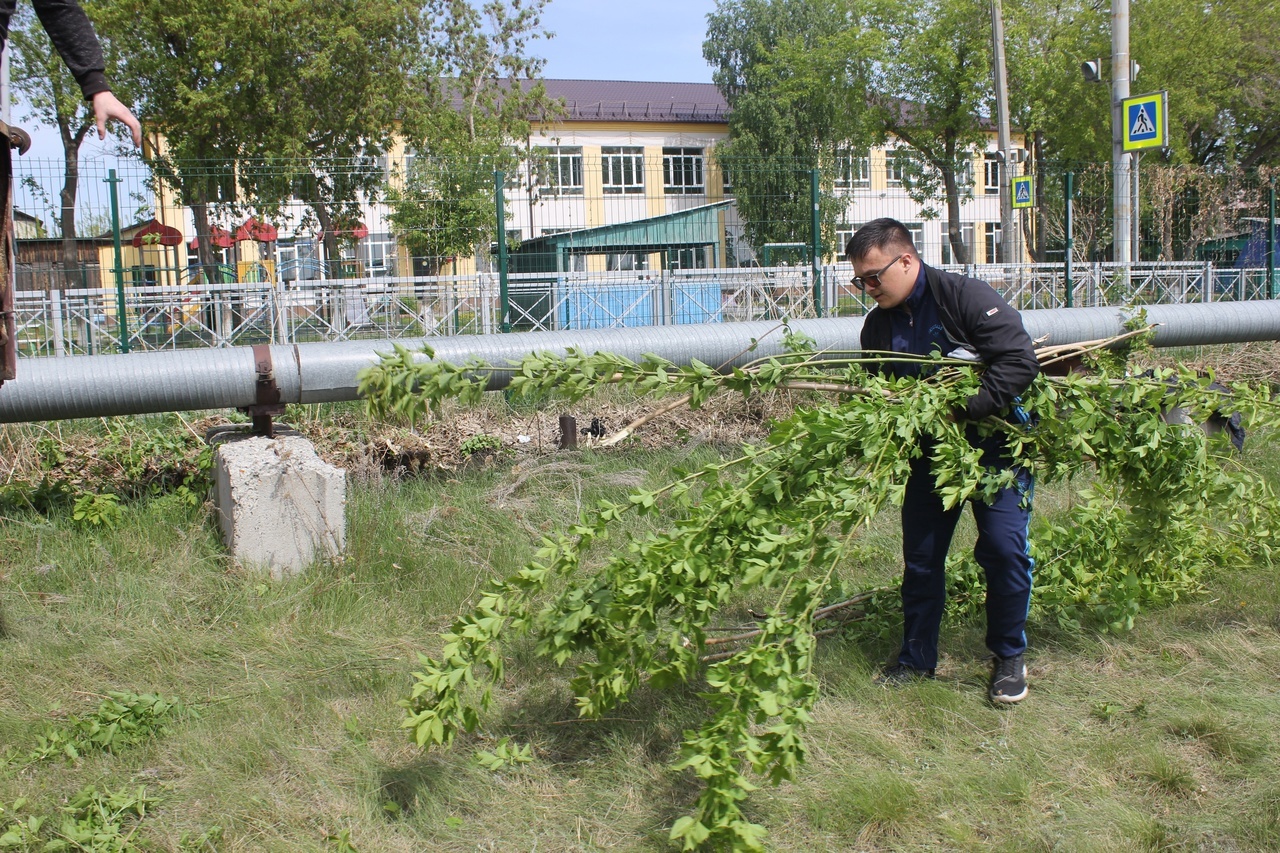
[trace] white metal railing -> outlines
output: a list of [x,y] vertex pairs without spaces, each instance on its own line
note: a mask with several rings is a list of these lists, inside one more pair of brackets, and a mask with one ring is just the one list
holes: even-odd
[[[255,282],[184,286],[131,286],[124,288],[130,351],[295,342],[409,338],[497,332],[502,326],[499,276],[489,271],[472,276],[381,277],[289,283]],[[704,323],[814,317],[812,270],[807,267],[752,268],[513,274],[507,279],[512,330],[551,330]],[[1072,267],[1072,304],[1079,307],[1266,299],[1266,269],[1219,268],[1196,262],[1155,264],[1078,263]],[[58,356],[120,351],[117,291],[111,287],[44,292],[19,290],[15,295],[17,342],[21,356]],[[1066,277],[1062,264],[947,266],[987,280],[1019,309],[1065,307]],[[845,261],[821,268],[824,316],[854,316],[866,313],[872,302],[851,286],[852,266]]]

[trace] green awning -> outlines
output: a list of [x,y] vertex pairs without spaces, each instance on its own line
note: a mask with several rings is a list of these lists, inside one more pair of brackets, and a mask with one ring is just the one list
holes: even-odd
[[734,203],[730,200],[717,202],[655,217],[607,225],[548,234],[526,240],[508,255],[512,272],[549,272],[558,269],[555,261],[568,255],[611,254],[641,254],[718,245],[721,238],[720,211]]

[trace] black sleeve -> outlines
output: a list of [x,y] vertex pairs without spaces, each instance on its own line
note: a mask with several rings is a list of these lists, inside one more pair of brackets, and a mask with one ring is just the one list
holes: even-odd
[[959,305],[961,316],[969,342],[986,365],[979,392],[968,400],[964,413],[966,419],[977,420],[1005,409],[1028,388],[1040,370],[1032,342],[1022,323],[1021,316],[986,282],[968,278],[963,284]]
[[76,0],[32,0],[36,12],[56,49],[79,85],[85,98],[89,99],[97,93],[110,90],[104,74],[105,65],[100,44],[89,19]]

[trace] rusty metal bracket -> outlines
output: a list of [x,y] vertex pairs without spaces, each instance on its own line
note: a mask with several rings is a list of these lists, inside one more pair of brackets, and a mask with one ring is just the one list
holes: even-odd
[[32,142],[30,135],[24,129],[0,121],[0,135],[7,139],[9,147],[18,151],[19,155],[23,155],[30,149]]
[[266,343],[253,346],[253,353],[256,375],[256,400],[254,404],[240,409],[252,418],[252,435],[274,438],[274,431],[272,416],[284,414],[285,405],[280,402],[281,392],[275,380],[270,348]]

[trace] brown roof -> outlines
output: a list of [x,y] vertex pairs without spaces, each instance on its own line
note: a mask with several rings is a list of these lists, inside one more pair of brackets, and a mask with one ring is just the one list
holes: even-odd
[[[558,121],[597,121],[726,123],[729,110],[727,103],[713,84],[591,80],[543,79],[543,84],[549,96],[564,103],[565,113]],[[534,81],[520,80],[521,87],[528,89]],[[460,104],[459,95],[454,93],[455,102]]]
[[636,122],[727,122],[728,106],[715,85],[706,83],[685,83],[549,79],[543,81],[549,96],[564,100],[567,113],[564,120],[577,121],[600,120],[620,120]]

